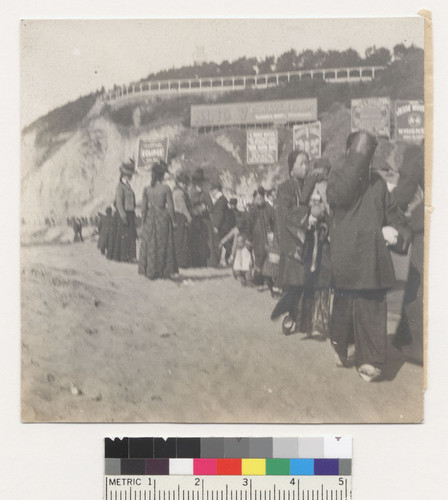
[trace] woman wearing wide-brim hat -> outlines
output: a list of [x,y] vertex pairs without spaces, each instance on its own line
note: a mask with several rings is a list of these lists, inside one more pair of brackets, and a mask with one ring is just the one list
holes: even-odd
[[142,199],[142,231],[139,258],[139,273],[150,279],[174,277],[178,272],[174,236],[174,226],[175,216],[172,192],[168,185],[163,183],[164,177],[168,170],[165,162],[161,161],[153,165],[152,170],[151,185],[144,188]]
[[122,163],[120,169],[120,176],[115,195],[115,206],[116,210],[115,217],[115,235],[113,248],[110,257],[117,261],[132,262],[136,260],[136,240],[137,236],[135,220],[135,195],[129,183],[135,172],[135,163],[132,158],[127,162]]

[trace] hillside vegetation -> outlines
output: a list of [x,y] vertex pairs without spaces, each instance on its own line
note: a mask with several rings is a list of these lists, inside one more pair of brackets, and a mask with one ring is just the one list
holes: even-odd
[[362,57],[357,51],[351,48],[344,51],[331,50],[325,51],[321,49],[315,50],[306,49],[299,52],[293,49],[283,53],[277,57],[273,56],[268,56],[262,59],[258,59],[254,57],[241,57],[233,61],[225,60],[219,64],[212,62],[197,62],[192,65],[169,69],[149,74],[143,81],[154,80],[211,77],[229,76],[252,75],[261,73],[282,72],[323,68],[331,68],[374,65],[383,66],[390,64],[391,60],[398,61],[411,51],[416,50],[413,46],[406,48],[402,43],[395,46],[392,52],[388,48],[372,46],[366,49],[365,53]]

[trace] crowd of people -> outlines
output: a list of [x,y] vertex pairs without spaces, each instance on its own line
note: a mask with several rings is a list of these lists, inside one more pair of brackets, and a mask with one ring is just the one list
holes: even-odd
[[398,348],[422,336],[423,325],[422,314],[423,221],[418,222],[424,184],[422,147],[410,145],[406,151],[398,185],[392,193],[382,177],[372,170],[371,163],[378,141],[366,132],[355,132],[348,137],[345,156],[333,165],[325,158],[314,161],[312,166],[306,151],[292,151],[288,158],[289,178],[277,187],[276,192],[267,192],[261,185],[254,191],[252,203],[245,211],[239,211],[235,197],[229,200],[224,196],[219,179],[206,179],[203,169],[198,168],[190,175],[183,171],[178,173],[173,191],[164,181],[169,167],[161,161],[153,165],[150,185],[143,190],[141,213],[141,228],[137,234],[135,195],[129,183],[136,171],[133,160],[122,164],[115,199],[115,214],[110,207],[100,218],[98,247],[110,260],[137,262],[137,238],[139,242],[138,273],[150,279],[177,279],[181,267],[231,267],[235,278],[243,285],[270,291],[278,300],[271,314],[273,320],[283,317],[282,329],[285,334],[299,332],[322,339],[330,338],[337,365],[343,367],[350,366],[350,348],[354,345],[354,363],[360,376],[367,381],[380,379],[385,368],[387,348],[387,291],[395,285],[395,277],[390,251],[406,254],[412,241],[411,265],[400,324],[394,342]]

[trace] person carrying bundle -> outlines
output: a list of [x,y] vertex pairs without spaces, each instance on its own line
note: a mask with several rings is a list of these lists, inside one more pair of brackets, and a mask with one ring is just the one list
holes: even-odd
[[403,253],[407,252],[411,237],[411,233],[405,217],[383,179],[371,170],[370,166],[377,144],[376,138],[365,132],[354,132],[347,138],[346,155],[331,171],[328,182],[327,197],[331,209],[330,230],[330,249],[334,299],[330,335],[338,366],[348,366],[348,345],[355,344],[355,364],[362,379],[369,382],[380,378],[386,364],[387,344],[387,310],[386,291],[395,285],[395,275],[389,249]]

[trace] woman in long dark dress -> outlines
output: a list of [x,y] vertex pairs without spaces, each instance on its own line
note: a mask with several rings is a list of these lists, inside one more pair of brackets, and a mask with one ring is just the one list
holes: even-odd
[[191,262],[190,239],[190,225],[192,220],[191,211],[191,206],[188,194],[187,193],[187,187],[189,183],[189,177],[185,172],[181,172],[176,178],[176,185],[173,191],[173,198],[175,214],[174,224],[175,222],[174,237],[177,261],[179,267],[185,268],[189,267]]
[[212,201],[208,193],[203,190],[203,183],[205,179],[203,169],[199,168],[192,174],[192,187],[190,191],[190,201],[192,209],[191,238],[191,263],[193,267],[207,267],[207,262],[211,255],[211,250],[209,244],[211,235],[209,231],[213,231],[210,215],[213,205]]
[[290,178],[278,187],[276,202],[275,236],[280,250],[279,281],[284,290],[284,294],[277,303],[271,315],[271,319],[275,319],[286,313],[282,326],[283,333],[288,334],[297,330],[303,333],[308,333],[311,329],[312,295],[309,297],[307,285],[307,275],[304,262],[309,211],[309,202],[317,180],[316,176],[308,175],[309,167],[309,158],[307,153],[303,151],[293,151],[288,157],[288,165]]
[[115,217],[114,230],[115,234],[113,247],[108,258],[112,258],[117,261],[132,262],[136,260],[136,240],[137,236],[135,220],[135,195],[129,183],[132,178],[135,171],[135,163],[132,158],[128,163],[123,163],[120,169],[120,179],[116,189],[115,200],[115,206],[116,210]]
[[139,261],[139,274],[143,274],[150,279],[163,278],[169,278],[178,273],[178,268],[175,249],[173,229],[174,213],[174,207],[172,193],[169,187],[163,183],[164,176],[167,171],[167,165],[163,162],[155,164],[152,168],[152,176],[151,185],[144,189],[142,199],[142,230]]

